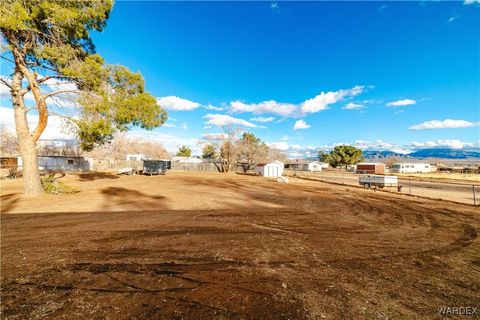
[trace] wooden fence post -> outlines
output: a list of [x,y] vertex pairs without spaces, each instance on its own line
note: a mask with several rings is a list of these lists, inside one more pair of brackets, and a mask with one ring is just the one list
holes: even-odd
[[473,198],[473,202],[475,206],[476,204],[476,198],[475,189],[475,185],[472,185]]

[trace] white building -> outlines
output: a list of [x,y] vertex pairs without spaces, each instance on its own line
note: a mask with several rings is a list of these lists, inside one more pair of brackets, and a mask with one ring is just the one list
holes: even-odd
[[[75,171],[88,171],[92,168],[92,164],[87,158],[75,156],[38,156],[39,170],[52,170]],[[22,162],[22,157],[18,156],[17,164],[20,171],[23,167]]]
[[308,171],[313,171],[318,172],[322,171],[323,164],[318,162],[309,162],[308,165]]
[[322,168],[325,169],[330,167],[331,166],[327,163],[323,162],[319,162]]
[[140,161],[148,159],[148,157],[144,154],[127,154],[126,156],[126,160],[129,161]]
[[283,175],[284,165],[283,163],[278,161],[274,161],[274,162],[259,164],[256,165],[256,169],[255,170],[257,174],[266,177],[280,177]]
[[390,172],[395,173],[428,173],[436,170],[435,166],[433,166],[427,163],[394,163],[390,168]]

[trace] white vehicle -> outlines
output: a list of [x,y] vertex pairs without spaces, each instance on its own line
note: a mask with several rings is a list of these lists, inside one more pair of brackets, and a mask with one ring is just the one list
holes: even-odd
[[428,173],[434,171],[435,171],[435,167],[431,165],[428,163],[393,163],[390,169],[390,172],[403,173]]
[[398,185],[398,180],[396,176],[371,175],[365,175],[359,177],[359,184],[364,186],[364,188],[378,187],[381,188],[386,187],[384,186],[397,187]]

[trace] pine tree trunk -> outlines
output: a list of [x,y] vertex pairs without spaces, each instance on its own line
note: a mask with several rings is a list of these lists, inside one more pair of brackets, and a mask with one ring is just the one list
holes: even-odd
[[16,129],[20,151],[22,159],[22,174],[24,182],[24,194],[27,196],[32,196],[44,193],[44,190],[41,182],[38,161],[37,151],[35,145],[28,129],[27,119],[25,111],[20,108],[15,108],[14,114],[15,114]]
[[12,98],[18,143],[22,159],[22,174],[24,182],[24,194],[27,196],[32,196],[44,193],[44,190],[41,182],[38,161],[38,157],[34,139],[29,130],[27,119],[27,110],[23,102],[23,98],[20,94],[21,86],[21,76],[17,69],[12,80]]

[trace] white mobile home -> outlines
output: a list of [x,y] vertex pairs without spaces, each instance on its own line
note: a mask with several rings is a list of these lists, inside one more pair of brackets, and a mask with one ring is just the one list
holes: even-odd
[[282,162],[276,161],[274,162],[257,164],[255,170],[257,174],[266,177],[280,177],[283,175],[284,165]]
[[395,173],[428,173],[434,171],[435,171],[435,167],[427,163],[396,163],[391,165],[390,172]]
[[327,163],[323,162],[319,162],[321,167],[324,169],[326,169],[330,167],[331,166]]
[[[91,162],[87,158],[76,156],[43,156],[39,155],[38,158],[39,168],[42,170],[52,170],[75,171],[89,171],[91,168]],[[22,158],[18,156],[18,168],[22,170]]]
[[308,171],[313,171],[318,172],[322,171],[322,163],[316,162],[309,162],[308,165]]
[[144,154],[127,154],[126,156],[126,160],[129,161],[139,161],[146,160],[149,158]]

